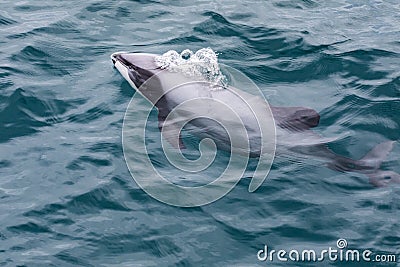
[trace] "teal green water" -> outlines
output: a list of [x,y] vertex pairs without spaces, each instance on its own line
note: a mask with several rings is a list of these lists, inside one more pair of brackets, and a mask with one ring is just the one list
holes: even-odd
[[[177,208],[163,204],[146,195],[133,181],[124,161],[121,142],[122,121],[126,108],[134,92],[112,66],[109,56],[116,51],[162,53],[169,50],[198,49],[209,46],[219,53],[220,61],[243,72],[255,81],[273,105],[312,107],[321,114],[321,123],[314,131],[326,137],[342,136],[330,146],[336,153],[358,159],[379,142],[400,139],[400,6],[398,1],[359,0],[315,1],[310,0],[266,1],[97,1],[1,1],[0,17],[0,266],[301,266],[295,262],[259,262],[256,253],[266,244],[272,249],[311,249],[320,250],[336,246],[337,239],[345,238],[352,249],[371,249],[375,253],[400,255],[400,186],[377,188],[371,185],[363,174],[335,172],[311,157],[288,154],[276,159],[269,176],[260,189],[253,193],[247,191],[249,179],[243,179],[233,191],[217,202],[198,208]],[[399,172],[400,145],[397,144],[384,163],[383,169]],[[302,263],[308,266],[341,266],[345,263],[326,261],[322,263]],[[381,266],[376,263],[346,263],[346,266]],[[167,173],[171,166],[161,165]]]

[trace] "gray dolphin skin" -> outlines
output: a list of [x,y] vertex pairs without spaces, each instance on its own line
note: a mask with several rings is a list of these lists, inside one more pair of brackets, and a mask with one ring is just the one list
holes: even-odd
[[[216,90],[210,87],[209,83],[204,83],[200,81],[193,82],[182,74],[164,71],[155,64],[156,54],[118,52],[110,56],[115,67],[134,89],[155,105],[158,110],[158,117],[160,130],[166,127],[173,130],[169,133],[162,136],[176,148],[185,148],[183,143],[179,137],[179,129],[174,129],[173,124],[165,125],[165,121],[171,110],[186,101],[201,96],[206,96],[227,103],[236,108],[239,116],[247,131],[246,140],[250,146],[238,147],[236,151],[243,149],[251,150],[246,152],[252,157],[258,157],[262,153],[261,149],[259,121],[255,118],[250,109],[243,104],[243,98],[247,99],[260,109],[265,109],[265,120],[276,124],[276,149],[278,154],[294,152],[320,158],[324,160],[328,168],[343,172],[358,172],[366,175],[373,186],[386,186],[393,183],[400,183],[400,175],[395,172],[380,169],[382,163],[393,148],[395,141],[387,141],[377,145],[361,159],[357,160],[336,154],[327,147],[327,143],[333,140],[323,138],[310,129],[319,125],[320,115],[312,108],[298,107],[276,107],[268,106],[262,98],[257,96],[252,96],[236,88],[228,87],[229,90]],[[218,149],[230,151],[231,148],[227,134],[219,124],[204,118],[191,120],[189,128],[190,133],[200,138],[210,138],[214,140]],[[196,109],[191,109],[190,113],[196,113]],[[166,90],[178,86],[176,90]]]

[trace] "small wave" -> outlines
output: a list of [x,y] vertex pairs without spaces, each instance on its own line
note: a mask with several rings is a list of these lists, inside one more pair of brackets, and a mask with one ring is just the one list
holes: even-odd
[[76,105],[81,104],[81,100],[61,100],[53,98],[41,98],[33,93],[18,87],[9,97],[0,97],[0,98],[4,103],[4,107],[0,111],[0,131],[2,134],[0,137],[0,143],[4,142],[16,137],[29,135],[40,131],[40,128],[48,126],[63,121],[63,116],[68,110],[73,109]]
[[10,18],[5,17],[1,15],[0,16],[0,25],[10,25],[15,24],[18,22]]
[[108,105],[107,105],[103,103],[86,111],[85,111],[81,113],[77,113],[73,114],[67,118],[67,121],[78,123],[81,123],[85,124],[89,122],[100,118],[104,116],[110,115],[113,113],[112,112]]

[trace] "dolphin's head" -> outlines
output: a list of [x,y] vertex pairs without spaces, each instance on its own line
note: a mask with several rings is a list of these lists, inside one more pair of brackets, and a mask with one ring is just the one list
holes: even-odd
[[114,65],[125,79],[134,87],[137,89],[147,80],[156,73],[160,71],[160,69],[155,63],[155,59],[156,55],[152,54],[144,53],[136,53],[119,52],[111,54],[111,58]]

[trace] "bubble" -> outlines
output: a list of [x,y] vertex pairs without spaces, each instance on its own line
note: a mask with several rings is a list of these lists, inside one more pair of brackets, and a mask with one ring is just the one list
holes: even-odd
[[193,52],[191,50],[187,49],[183,51],[182,51],[180,55],[181,55],[181,58],[185,60],[189,60],[193,54]]

